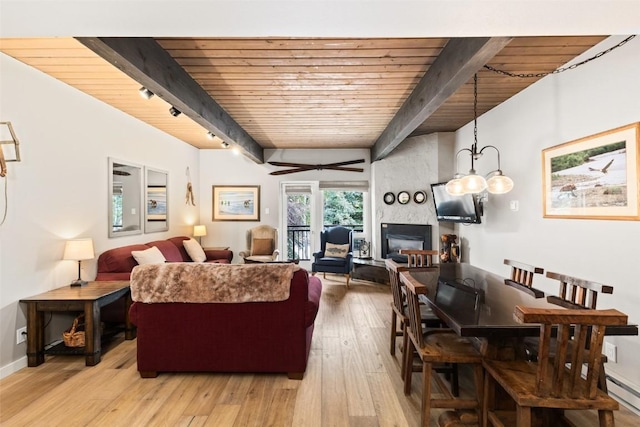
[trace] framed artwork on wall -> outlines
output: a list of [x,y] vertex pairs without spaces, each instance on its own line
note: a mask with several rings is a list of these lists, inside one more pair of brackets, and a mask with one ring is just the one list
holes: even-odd
[[640,136],[640,123],[632,124],[545,149],[542,153],[543,199],[543,217],[550,218],[606,219],[615,220],[640,220],[638,172],[640,159],[638,155]]
[[243,185],[239,186],[213,186],[212,221],[260,221],[260,186]]

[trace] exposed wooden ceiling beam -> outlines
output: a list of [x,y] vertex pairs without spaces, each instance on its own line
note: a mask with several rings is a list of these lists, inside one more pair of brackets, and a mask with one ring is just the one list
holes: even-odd
[[264,163],[263,148],[190,76],[153,38],[95,38],[81,37],[76,39],[116,67],[147,88],[203,127],[203,132],[210,131],[223,140],[231,144],[237,144],[244,150],[244,154],[257,163]]
[[372,161],[381,160],[394,150],[407,136],[419,126],[432,114],[459,88],[464,84],[485,64],[506,46],[513,39],[508,37],[497,37],[493,38],[459,38],[451,39],[431,66],[382,133],[370,151]]

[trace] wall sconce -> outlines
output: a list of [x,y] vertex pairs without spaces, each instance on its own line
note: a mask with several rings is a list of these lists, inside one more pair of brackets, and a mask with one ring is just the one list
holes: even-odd
[[176,108],[173,105],[169,110],[170,114],[175,117],[179,116],[181,113],[181,111]]
[[[461,195],[469,193],[479,193],[486,190],[490,193],[495,194],[505,194],[512,190],[514,184],[511,178],[504,175],[501,169],[500,162],[500,152],[494,145],[488,145],[482,148],[478,152],[477,143],[477,73],[474,76],[474,142],[471,149],[466,148],[459,150],[456,154],[456,173],[453,179],[446,184],[446,191],[452,195]],[[487,179],[482,176],[477,174],[474,165],[475,161],[481,158],[485,149],[492,148],[497,152],[498,168],[487,175]],[[458,157],[461,152],[469,152],[471,159],[471,168],[467,175],[458,173]]]
[[66,242],[63,257],[64,260],[74,260],[78,261],[78,278],[72,282],[70,286],[84,286],[89,282],[81,280],[81,261],[92,259],[95,257],[92,238],[85,238],[83,239],[79,239],[69,240]]
[[148,100],[152,98],[154,95],[154,93],[145,87],[143,86],[139,89],[139,93],[141,97]]
[[12,127],[11,122],[0,122],[0,135],[3,139],[5,134],[3,127],[6,127],[10,135],[11,139],[9,140],[0,139],[0,177],[5,177],[7,173],[6,162],[20,162],[19,142]]

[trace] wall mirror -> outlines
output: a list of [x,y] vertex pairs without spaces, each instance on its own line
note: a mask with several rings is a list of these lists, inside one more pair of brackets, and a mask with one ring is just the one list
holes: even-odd
[[145,167],[145,233],[165,231],[169,230],[168,223],[168,172],[152,168]]
[[138,234],[142,234],[142,166],[110,158],[109,159],[109,170],[108,174],[109,180],[109,238]]

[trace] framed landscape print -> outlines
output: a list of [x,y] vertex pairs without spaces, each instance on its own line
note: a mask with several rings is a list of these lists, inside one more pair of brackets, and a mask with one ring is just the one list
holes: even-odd
[[213,196],[212,209],[213,213],[212,217],[213,221],[260,221],[260,186],[246,186],[213,186]]
[[572,218],[593,219],[640,220],[638,175],[639,161],[638,153],[640,136],[640,122],[629,125],[545,149],[542,153],[543,171],[543,215],[547,218]]

